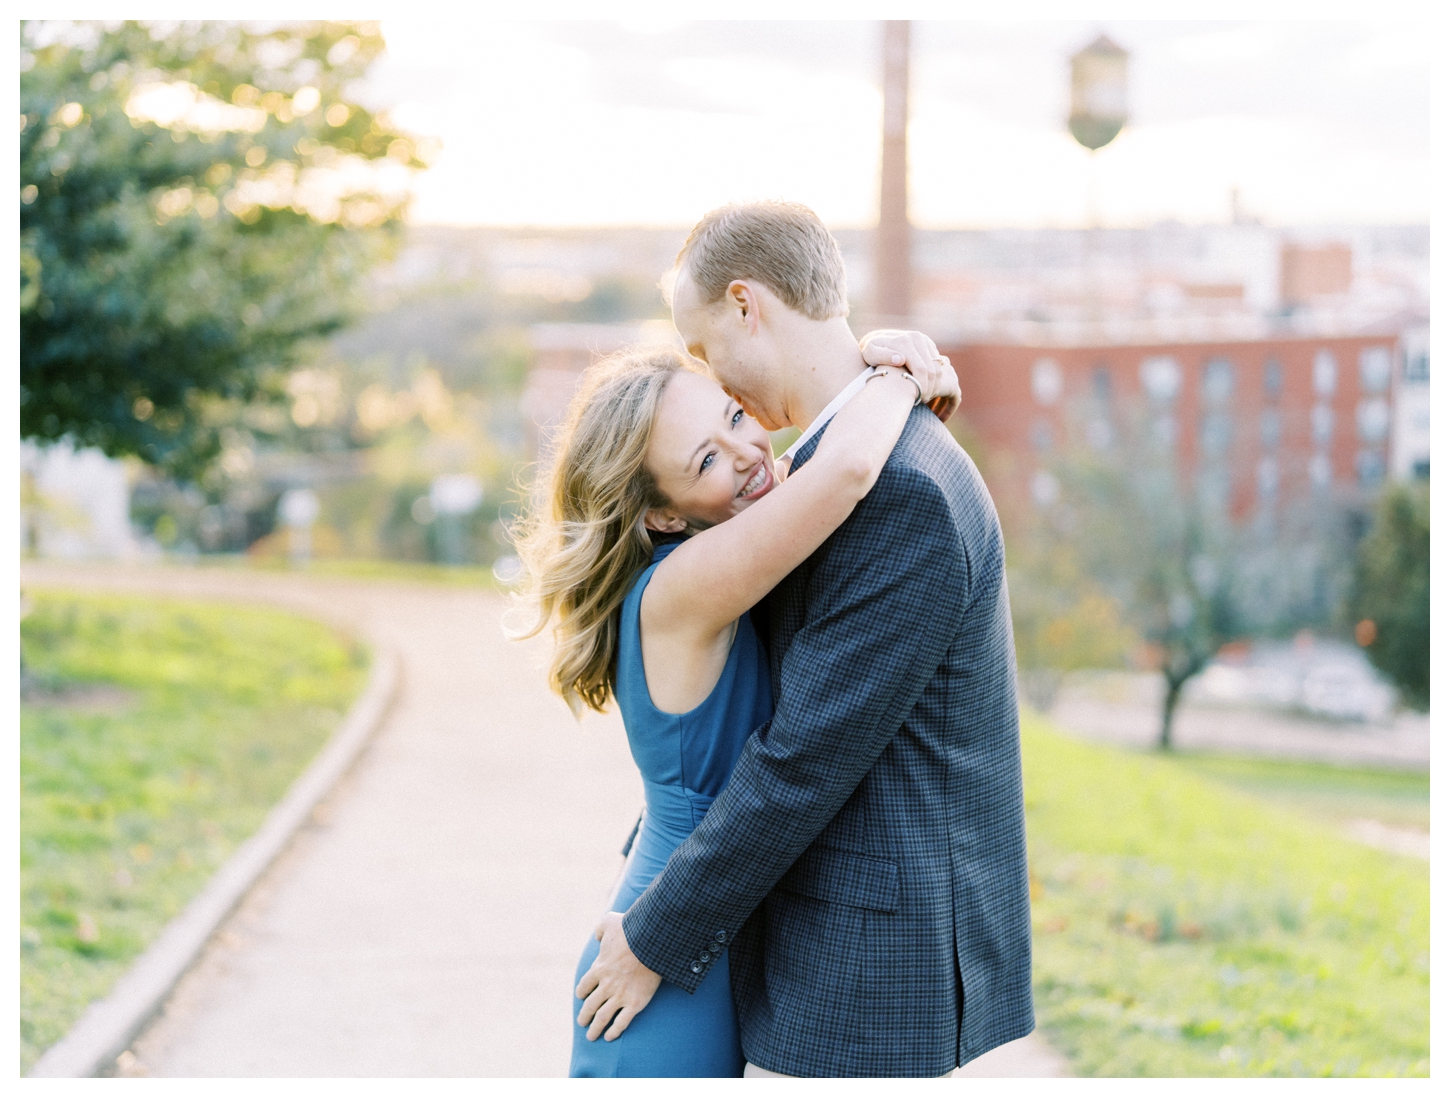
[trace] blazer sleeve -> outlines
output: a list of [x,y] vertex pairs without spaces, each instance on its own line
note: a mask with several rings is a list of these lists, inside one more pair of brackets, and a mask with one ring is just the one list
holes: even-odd
[[805,622],[792,640],[780,668],[780,696],[772,720],[750,736],[727,785],[691,836],[675,851],[663,871],[625,914],[623,928],[634,955],[669,982],[692,993],[753,910],[839,811],[903,724],[945,657],[970,599],[968,564],[959,531],[938,485],[918,470],[889,463],[875,486],[822,549],[807,588]]

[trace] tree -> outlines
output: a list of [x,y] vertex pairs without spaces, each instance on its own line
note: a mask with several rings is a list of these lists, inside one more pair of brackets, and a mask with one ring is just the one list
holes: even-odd
[[1430,700],[1430,504],[1428,483],[1392,484],[1381,493],[1372,527],[1359,546],[1351,604],[1357,623],[1356,634],[1373,664],[1393,680],[1409,703],[1426,710]]
[[1227,468],[1223,460],[1206,458],[1195,477],[1180,467],[1176,420],[1170,406],[1152,402],[1113,408],[1091,399],[1071,411],[1069,445],[1047,477],[1051,491],[1036,493],[1048,503],[1042,524],[1046,541],[1070,545],[1084,573],[1117,601],[1125,621],[1144,639],[1165,680],[1158,743],[1162,750],[1172,749],[1173,721],[1186,684],[1206,667],[1224,644],[1240,636],[1246,627],[1238,594],[1244,539],[1227,516]]
[[1049,475],[1036,537],[1043,545],[1073,552],[1083,573],[1118,601],[1124,620],[1150,644],[1165,680],[1158,746],[1172,749],[1174,716],[1186,685],[1231,641],[1332,623],[1340,604],[1351,540],[1349,511],[1331,501],[1316,499],[1235,521],[1228,510],[1235,454],[1225,438],[1217,448],[1204,447],[1193,476],[1179,465],[1175,421],[1168,406],[1148,404],[1113,411],[1090,403],[1076,410],[1081,441],[1070,445]]
[[219,449],[218,401],[279,400],[282,377],[307,341],[338,329],[355,313],[354,289],[403,216],[409,171],[425,167],[424,148],[354,100],[349,90],[384,48],[376,23],[299,23],[256,29],[233,23],[24,23],[21,36],[21,436],[47,442],[67,437],[115,456],[130,453],[184,475],[196,473]]
[[1171,445],[1154,443],[1149,430],[1138,430],[1113,449],[1090,455],[1060,469],[1062,492],[1057,530],[1072,539],[1088,573],[1118,600],[1126,618],[1155,650],[1165,682],[1159,737],[1159,748],[1171,750],[1173,719],[1187,681],[1203,670],[1224,644],[1239,635],[1240,627],[1232,594],[1235,558],[1233,533],[1211,493],[1187,482],[1176,466]]
[[1064,539],[1037,536],[1013,547],[1008,567],[1015,646],[1023,690],[1029,702],[1041,712],[1049,712],[1066,673],[1079,670],[1124,667],[1141,639],[1122,619],[1121,605],[1085,573],[1078,555]]

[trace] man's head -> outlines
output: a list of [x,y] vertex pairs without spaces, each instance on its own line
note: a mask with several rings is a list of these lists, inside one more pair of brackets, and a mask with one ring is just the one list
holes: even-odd
[[802,326],[845,318],[848,311],[843,263],[838,246],[814,212],[801,205],[781,201],[722,207],[709,213],[694,227],[676,259],[671,294],[674,321],[690,353],[706,362],[715,378],[770,430],[787,425],[782,389],[787,350]]

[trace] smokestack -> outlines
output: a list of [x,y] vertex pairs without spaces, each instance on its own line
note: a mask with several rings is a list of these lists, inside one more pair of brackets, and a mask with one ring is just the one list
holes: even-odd
[[908,319],[913,313],[910,223],[908,219],[906,141],[908,110],[910,22],[902,20],[883,21],[883,96],[884,100],[879,222],[876,237],[876,271],[875,306],[878,317],[884,319]]

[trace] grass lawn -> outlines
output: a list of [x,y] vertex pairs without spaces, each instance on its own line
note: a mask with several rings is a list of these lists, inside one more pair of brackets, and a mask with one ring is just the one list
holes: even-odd
[[[1429,1070],[1429,865],[1341,840],[1324,806],[1335,798],[1327,782],[1368,803],[1414,803],[1423,775],[1388,775],[1291,764],[1139,754],[1071,740],[1024,713],[1023,746],[1033,905],[1036,1008],[1047,1035],[1084,1076],[1427,1075]],[[1300,812],[1305,796],[1319,808]]]
[[367,652],[323,625],[279,612],[214,604],[45,592],[28,595],[33,607],[20,626],[25,676],[20,725],[20,989],[21,1073],[67,1030],[89,1002],[105,994],[134,958],[205,884],[214,870],[253,831],[330,734],[365,683]]
[[[474,566],[450,566],[433,563],[366,559],[312,560],[298,570],[310,575],[334,576],[339,578],[410,582],[457,586],[495,588],[499,586],[489,568]],[[292,571],[295,567],[285,560],[247,561],[246,567],[269,571]],[[207,557],[202,560],[211,563]]]
[[1338,826],[1357,818],[1373,819],[1388,825],[1428,832],[1430,825],[1430,784],[1428,771],[1344,767],[1322,763],[1185,753],[1177,756],[1180,765],[1200,775],[1294,809]]

